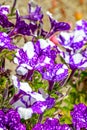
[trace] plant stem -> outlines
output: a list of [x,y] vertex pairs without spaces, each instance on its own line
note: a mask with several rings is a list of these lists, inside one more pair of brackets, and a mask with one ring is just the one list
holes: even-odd
[[48,92],[48,93],[51,92],[54,86],[54,81],[49,81]]
[[41,123],[43,117],[43,113],[41,114],[40,115],[38,121],[38,123]]
[[17,0],[14,0],[13,5],[11,9],[11,15],[12,15],[17,2]]

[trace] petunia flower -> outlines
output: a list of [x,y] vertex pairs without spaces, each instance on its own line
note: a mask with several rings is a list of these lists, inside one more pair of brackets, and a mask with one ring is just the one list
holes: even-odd
[[58,120],[59,119],[53,118],[47,118],[45,122],[43,124],[39,123],[36,124],[32,130],[71,130],[71,128],[66,124],[60,124]]
[[[77,22],[76,21],[76,25],[75,29],[69,32],[61,32],[59,36],[58,35],[58,40],[61,45],[68,50],[76,52],[77,51],[83,47],[83,44],[84,46],[87,41],[87,32],[85,31],[86,25],[84,24],[87,24],[86,21],[82,20],[81,20]],[[84,25],[84,29],[83,27]]]
[[32,75],[35,70],[41,73],[42,74],[42,78],[46,79],[47,80],[58,82],[64,79],[68,76],[68,67],[66,65],[59,63],[61,64],[56,63],[57,52],[56,47],[51,41],[47,39],[48,40],[39,39],[36,43],[30,42],[26,43],[23,48],[19,49],[14,60],[15,63],[18,64],[17,70],[17,74],[25,76],[27,76],[28,79],[30,79]]
[[40,8],[39,6],[34,4],[34,2],[33,4],[32,2],[28,4],[29,9],[28,10],[28,15],[21,17],[27,19],[34,22],[41,21],[42,21],[43,15],[41,10],[41,6]]
[[42,27],[41,32],[41,36],[46,37],[44,38],[49,38],[50,37],[55,33],[61,31],[69,30],[70,29],[70,25],[68,23],[64,22],[60,22],[54,19],[50,13],[48,12],[47,11],[48,18],[49,16],[50,23],[50,27],[49,31],[45,31]]
[[18,129],[22,130],[26,130],[26,129],[25,125],[22,124],[20,120],[20,116],[17,111],[13,109],[10,109],[6,112],[2,112],[4,111],[0,110],[0,130],[8,130],[6,129],[13,130],[17,130]]
[[6,28],[14,26],[14,24],[9,21],[7,15],[9,12],[9,6],[2,6],[4,5],[0,6],[0,25],[4,28]]
[[0,5],[0,13],[5,15],[9,14],[9,10],[10,6],[8,5]]
[[85,54],[84,56],[83,51],[86,55],[87,52],[87,51],[85,48],[84,50],[87,40],[87,33],[85,27],[86,29],[86,24],[87,22],[83,20],[80,20],[82,21],[78,21],[76,24],[76,28],[73,31],[69,32],[62,32],[58,37],[58,41],[62,46],[63,47],[65,48],[65,51],[58,48],[58,50],[60,54],[60,56],[64,59],[67,64],[69,64],[71,69],[74,70],[79,69],[83,70],[87,68],[87,58]]
[[76,105],[75,105],[73,110],[71,111],[72,121],[74,128],[78,130],[81,130],[81,128],[87,129],[87,106],[85,104],[81,103]]
[[16,109],[20,115],[20,117],[25,119],[25,120],[29,118],[31,118],[32,114],[34,113],[41,114],[47,109],[49,109],[54,106],[55,102],[54,98],[51,98],[47,93],[46,95],[43,91],[42,93],[39,89],[39,92],[36,92],[32,91],[32,90],[28,83],[22,82],[19,81],[17,77],[13,76],[12,79],[13,80],[13,84],[17,89],[18,92],[14,96],[10,102],[15,109],[16,107]]
[[21,18],[17,9],[16,14],[16,22],[14,26],[14,28],[10,33],[9,35],[12,36],[18,34],[26,35],[30,35],[30,28],[29,24],[28,24],[23,20]]
[[8,34],[4,32],[0,32],[0,51],[4,49],[6,49],[13,50],[17,48],[16,46],[12,44],[12,40],[11,39],[8,35]]

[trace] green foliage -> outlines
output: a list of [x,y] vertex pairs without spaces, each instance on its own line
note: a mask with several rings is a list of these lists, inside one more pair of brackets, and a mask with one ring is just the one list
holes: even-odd
[[0,77],[0,93],[6,88],[7,84],[7,78],[3,76],[4,77]]
[[53,108],[46,110],[44,114],[44,119],[46,119],[48,117],[53,117],[55,112],[56,112],[56,108]]
[[45,80],[42,80],[42,77],[40,73],[36,71],[35,70],[33,77],[32,78],[32,82],[30,82],[32,87],[34,91],[38,91],[39,88],[41,88],[45,90],[47,90],[48,84],[49,83]]
[[15,51],[10,51],[6,49],[2,50],[2,52],[0,54],[0,59],[5,58],[6,58],[11,61],[12,60],[15,53]]
[[40,117],[36,114],[34,114],[33,113],[32,118],[29,119],[25,121],[26,120],[22,120],[22,122],[26,124],[26,126],[27,130],[31,130],[33,127],[37,122],[37,119]]

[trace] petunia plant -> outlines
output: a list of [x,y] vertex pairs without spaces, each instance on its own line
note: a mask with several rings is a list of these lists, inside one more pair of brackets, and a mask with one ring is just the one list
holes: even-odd
[[[34,1],[28,3],[28,13],[23,16],[16,7],[17,0],[14,0],[13,7],[12,5],[11,10],[9,5],[0,5],[0,130],[86,130],[87,128],[87,83],[86,84],[87,76],[87,28],[87,20],[81,20],[76,22],[75,29],[72,30],[68,22],[61,22],[54,19],[52,15],[47,10],[47,15],[49,20],[48,25],[49,23],[49,29],[47,30],[44,29],[44,19],[43,21],[44,16],[42,8],[35,4]],[[20,46],[19,42],[22,38],[22,46]]]

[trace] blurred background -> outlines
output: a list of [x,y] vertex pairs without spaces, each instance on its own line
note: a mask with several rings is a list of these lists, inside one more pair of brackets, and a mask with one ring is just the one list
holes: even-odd
[[[47,10],[48,11],[53,14],[53,16],[56,20],[60,21],[64,21],[68,22],[75,23],[75,21],[76,21],[83,18],[83,19],[87,19],[87,0],[34,0],[35,3],[42,7],[42,9],[44,12],[45,15]],[[28,5],[27,5],[29,1],[30,0],[17,0],[17,3],[16,8],[20,10],[20,14],[22,14],[22,15],[27,13],[28,7]],[[12,6],[14,0],[0,0],[0,4],[10,4]],[[48,22],[49,21],[44,21],[47,23],[45,23],[47,26]]]

